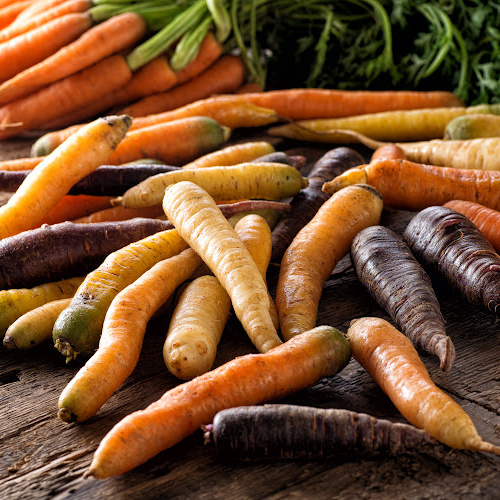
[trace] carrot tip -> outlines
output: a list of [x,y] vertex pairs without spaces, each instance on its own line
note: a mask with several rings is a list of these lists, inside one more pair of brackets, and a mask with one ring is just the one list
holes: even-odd
[[68,409],[63,407],[64,408],[60,408],[57,415],[59,419],[67,423],[72,423],[76,421],[77,419],[76,415],[73,413]]
[[54,345],[55,347],[62,355],[66,357],[66,363],[68,363],[77,357],[78,353],[79,352],[75,351],[69,342],[63,339],[58,338],[55,342]]
[[445,372],[449,371],[454,363],[455,357],[455,349],[450,337],[447,336],[438,342],[436,346],[436,354],[440,360],[440,369]]
[[496,446],[479,438],[473,441],[468,448],[472,451],[479,451],[492,453],[498,455],[500,455],[500,446]]

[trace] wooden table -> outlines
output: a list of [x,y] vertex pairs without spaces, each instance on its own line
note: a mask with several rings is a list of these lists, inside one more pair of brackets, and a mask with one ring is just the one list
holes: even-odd
[[[220,461],[211,447],[204,445],[201,431],[127,474],[102,481],[82,477],[100,440],[114,424],[130,412],[144,407],[180,382],[167,372],[161,354],[167,320],[164,315],[150,323],[139,363],[134,373],[92,419],[79,425],[67,425],[56,417],[58,396],[82,364],[67,364],[51,344],[27,352],[11,352],[4,348],[0,358],[0,499],[84,499],[121,498],[146,500],[152,498],[234,499],[329,498],[355,499],[362,498],[500,498],[500,457],[465,451],[440,450],[432,454],[415,454],[392,458],[227,464]],[[458,356],[450,373],[441,373],[435,358],[421,355],[436,383],[456,400],[470,414],[482,438],[500,444],[500,357],[499,324],[493,316],[475,309],[446,289],[438,288],[437,293]],[[364,370],[353,359],[341,373],[281,401],[295,404],[349,409],[396,421],[404,421],[392,404]],[[325,286],[319,310],[318,324],[331,324],[345,331],[351,319],[368,315],[389,318],[374,302],[356,279],[348,256],[339,263]],[[217,366],[237,356],[256,351],[232,315],[221,341],[216,362]],[[29,136],[0,144],[1,158],[27,156],[34,137]],[[413,213],[385,209],[382,222],[400,233]],[[279,148],[307,153],[309,167],[327,148],[319,146],[284,143]],[[268,277],[270,289],[274,293],[278,268],[272,265]]]

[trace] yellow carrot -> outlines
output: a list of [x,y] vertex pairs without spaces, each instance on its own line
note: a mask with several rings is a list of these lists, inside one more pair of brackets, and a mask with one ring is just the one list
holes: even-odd
[[199,254],[225,288],[229,295],[236,314],[256,348],[261,352],[265,352],[281,343],[269,312],[269,302],[267,286],[250,254],[216,204],[207,192],[192,182],[182,181],[169,186],[165,191],[163,207],[168,219],[172,222],[186,242]]

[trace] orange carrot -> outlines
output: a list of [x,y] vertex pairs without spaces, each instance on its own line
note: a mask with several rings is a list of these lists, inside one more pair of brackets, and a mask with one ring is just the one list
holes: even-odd
[[234,92],[241,84],[244,78],[244,68],[241,60],[238,56],[226,55],[222,57],[201,74],[185,83],[174,88],[167,92],[152,95],[144,98],[131,105],[124,108],[120,113],[124,113],[135,117],[172,110],[201,99],[207,98],[215,94],[221,94]]
[[87,224],[92,223],[96,223],[108,221],[123,221],[137,217],[154,218],[164,215],[162,208],[158,206],[154,207],[132,208],[128,208],[121,206],[113,206],[109,208],[99,209],[88,215],[77,218],[71,218],[72,222],[77,223],[83,223]]
[[31,18],[34,16],[66,2],[68,0],[38,0],[34,1],[31,1],[29,6],[26,7],[18,17],[16,22]]
[[69,221],[78,218],[88,216],[94,212],[103,210],[111,207],[111,201],[114,197],[106,196],[82,195],[66,195],[49,211],[43,219],[40,224],[56,224],[60,222]]
[[325,282],[340,259],[349,252],[353,240],[358,232],[369,226],[378,224],[383,207],[381,195],[369,185],[358,184],[339,191],[325,202],[318,210],[316,214],[297,234],[282,257],[276,294],[276,306],[278,310],[282,335],[285,340],[310,329],[316,325],[318,307]]
[[114,106],[131,103],[135,100],[154,93],[164,92],[196,76],[206,69],[218,59],[222,51],[222,47],[210,31],[202,43],[195,59],[185,68],[176,74],[170,67],[168,60],[168,56],[164,55],[159,56],[141,68],[134,72],[131,80],[121,89],[116,92],[109,93],[94,102],[77,110],[73,113],[49,122],[44,125],[43,129],[58,129],[83,120],[108,110]]
[[142,158],[154,158],[167,164],[179,166],[200,156],[220,147],[229,137],[230,130],[220,125],[213,119],[200,116],[194,116],[146,127],[129,132],[108,160],[108,164],[122,164]]
[[0,42],[4,42],[20,35],[26,33],[51,21],[69,14],[78,13],[82,13],[88,10],[91,5],[90,0],[68,0],[62,4],[47,10],[33,17],[31,17],[21,20],[20,18],[10,25],[0,31]]
[[130,79],[132,74],[123,56],[119,55],[113,55],[75,74],[51,84],[23,98],[18,99],[0,107],[0,140],[17,135],[21,132],[34,129],[47,120],[61,116],[93,100],[107,90],[110,91],[121,86]]
[[461,169],[423,164],[400,159],[380,159],[349,170],[323,185],[323,192],[332,193],[350,184],[366,183],[376,188],[382,194],[385,206],[409,210],[419,210],[434,205],[442,205],[454,199],[473,201],[496,210],[500,210],[500,171],[490,171],[467,169]]
[[455,94],[449,92],[435,91],[358,91],[315,89],[288,89],[245,94],[245,98],[257,105],[274,109],[281,116],[293,120],[320,118],[329,118],[358,115],[393,110],[463,106],[463,104]]
[[[113,17],[89,29],[88,23],[79,33],[84,33],[71,43],[62,44],[60,49],[48,57],[22,71],[0,85],[0,103],[8,102],[30,94],[35,91],[51,83],[74,74],[107,57],[131,46],[143,38],[146,32],[146,23],[140,15],[131,12],[127,12]],[[73,16],[82,17],[86,21],[89,16],[75,14]]]
[[49,22],[24,34],[18,36],[0,44],[0,81],[5,82],[19,73],[39,63],[78,38],[81,34],[88,30],[93,23],[87,14],[79,13],[74,13]]
[[354,358],[366,369],[406,419],[415,426],[426,431],[437,440],[453,448],[489,452],[500,455],[500,446],[495,446],[482,440],[469,416],[455,401],[435,385],[410,340],[385,320],[378,318],[363,318],[352,321],[347,334]]
[[45,156],[39,156],[37,157],[26,157],[13,159],[1,160],[0,163],[0,170],[7,171],[14,171],[31,170],[43,160]]
[[95,453],[87,475],[100,479],[124,473],[145,462],[163,450],[169,448],[199,429],[201,425],[210,423],[217,412],[226,408],[260,403],[281,398],[313,384],[325,376],[331,376],[343,369],[350,359],[350,350],[343,334],[334,328],[322,326],[301,335],[263,354],[251,354],[239,357],[213,370],[168,391],[158,400],[143,410],[134,412],[123,419],[104,437]]
[[19,1],[6,6],[0,8],[0,29],[4,28],[10,25],[18,16],[22,11],[32,3],[31,0],[19,0]]
[[471,201],[459,200],[452,200],[444,204],[445,207],[451,208],[464,215],[473,222],[485,237],[493,246],[498,253],[500,250],[500,212]]
[[263,92],[263,90],[261,86],[257,83],[249,82],[251,83],[245,83],[240,87],[239,87],[235,93],[238,94],[255,93],[259,92]]
[[396,144],[390,143],[391,144],[386,144],[377,148],[373,153],[371,157],[371,161],[378,159],[405,159],[405,151]]

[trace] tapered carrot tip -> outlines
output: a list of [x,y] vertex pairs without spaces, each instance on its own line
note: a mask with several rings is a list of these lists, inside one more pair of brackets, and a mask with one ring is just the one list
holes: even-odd
[[449,371],[454,363],[455,357],[455,349],[450,337],[447,336],[439,341],[436,346],[436,354],[440,361],[440,369],[445,372]]
[[59,409],[58,414],[57,413],[58,418],[64,422],[69,423],[75,422],[77,420],[76,415],[72,413],[69,409],[63,407]]
[[334,178],[334,179],[323,184],[322,191],[329,194],[332,194],[348,186],[355,184],[367,184],[367,177],[366,173],[361,166],[349,170]]
[[500,455],[500,446],[497,446],[485,441],[478,437],[479,438],[471,439],[470,441],[466,441],[466,448],[471,451],[479,451],[491,453],[498,455]]

